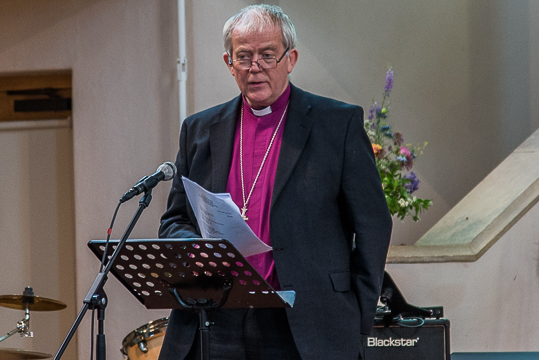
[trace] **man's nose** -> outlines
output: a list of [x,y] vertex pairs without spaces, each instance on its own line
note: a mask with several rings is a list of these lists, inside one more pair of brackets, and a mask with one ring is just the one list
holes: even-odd
[[[250,72],[254,72],[256,73],[262,71],[262,69],[258,61],[260,60],[254,60],[251,62],[251,66],[249,70]],[[255,67],[256,64],[256,69]]]

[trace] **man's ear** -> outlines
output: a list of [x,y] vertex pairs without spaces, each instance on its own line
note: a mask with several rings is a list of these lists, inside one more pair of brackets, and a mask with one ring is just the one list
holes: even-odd
[[235,72],[233,67],[232,65],[231,58],[227,52],[226,51],[223,55],[223,59],[225,63],[228,67],[232,75],[235,76]]
[[289,54],[288,55],[289,59],[288,64],[288,73],[289,75],[292,71],[298,59],[298,53],[297,49],[291,49],[293,50],[289,50]]

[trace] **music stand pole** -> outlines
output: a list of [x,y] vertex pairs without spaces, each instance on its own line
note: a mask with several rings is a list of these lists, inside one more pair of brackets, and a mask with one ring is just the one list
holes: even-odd
[[173,288],[169,289],[181,306],[187,309],[190,309],[194,311],[198,314],[199,320],[200,347],[201,353],[200,360],[210,360],[210,350],[209,327],[211,324],[208,320],[207,311],[209,310],[221,308],[226,302],[232,288],[232,283],[226,280],[222,287],[222,298],[216,303],[211,299],[199,299],[195,300],[193,299],[185,300],[180,295],[177,288]]
[[[84,317],[90,307],[94,308],[94,306],[105,305],[100,308],[100,317],[104,318],[104,308],[107,302],[106,297],[103,297],[99,294],[104,294],[103,288],[107,280],[107,276],[111,269],[114,262],[136,224],[142,213],[150,204],[152,197],[152,188],[144,193],[144,195],[139,202],[139,206],[112,255],[104,270],[98,273],[83,302],[84,304],[72,326],[54,358],[54,360],[59,360],[62,356]],[[104,347],[105,341],[104,334],[100,334],[98,338],[98,344],[99,342],[96,360],[105,360],[105,358],[101,358],[106,352]],[[102,331],[102,322],[99,327]]]

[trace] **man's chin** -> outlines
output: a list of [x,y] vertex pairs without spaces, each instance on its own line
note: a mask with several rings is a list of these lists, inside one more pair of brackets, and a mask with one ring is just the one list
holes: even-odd
[[266,107],[272,104],[273,103],[268,96],[261,96],[261,94],[247,94],[245,96],[249,105],[253,108],[256,109],[261,109]]

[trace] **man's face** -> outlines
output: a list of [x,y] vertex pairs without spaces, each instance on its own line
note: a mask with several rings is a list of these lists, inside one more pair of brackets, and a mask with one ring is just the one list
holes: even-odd
[[[245,97],[250,106],[256,109],[261,109],[270,105],[277,100],[284,91],[288,85],[288,75],[292,70],[297,60],[297,49],[292,49],[282,59],[274,69],[260,69],[254,62],[249,70],[236,70],[233,66],[229,64],[229,55],[225,52],[224,59],[236,81],[240,90]],[[281,29],[275,27],[262,32],[250,33],[239,33],[235,30],[232,34],[232,59],[237,59],[241,56],[250,55],[253,61],[258,60],[264,56],[274,56],[277,60],[282,56],[285,50],[282,41]]]

